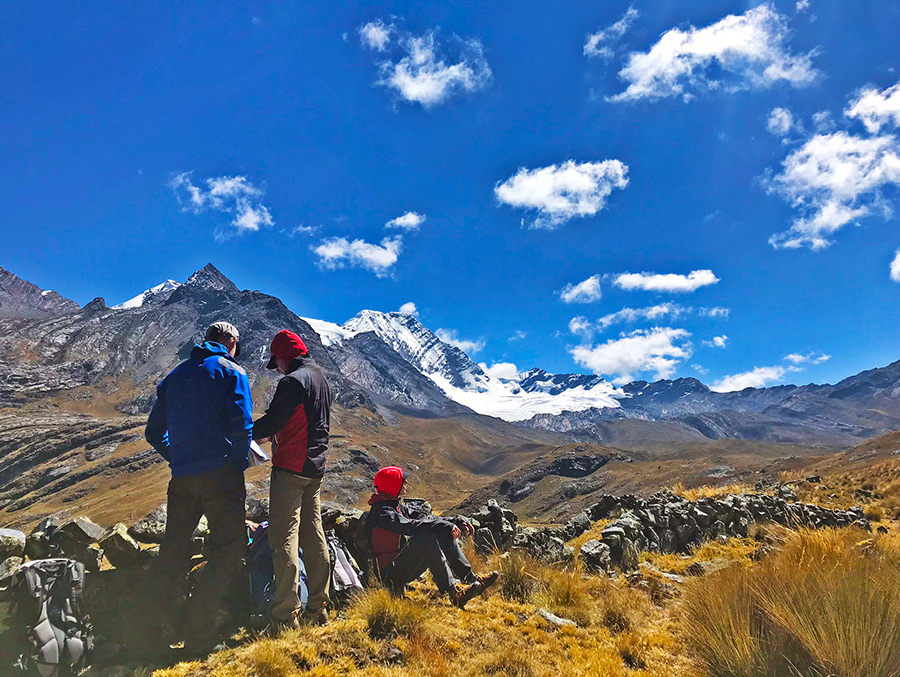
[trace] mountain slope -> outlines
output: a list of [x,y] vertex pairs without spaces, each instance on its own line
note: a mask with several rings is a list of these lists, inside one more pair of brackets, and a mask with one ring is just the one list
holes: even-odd
[[78,304],[52,290],[43,290],[30,282],[24,280],[0,266],[0,317],[41,318],[64,314],[78,310]]

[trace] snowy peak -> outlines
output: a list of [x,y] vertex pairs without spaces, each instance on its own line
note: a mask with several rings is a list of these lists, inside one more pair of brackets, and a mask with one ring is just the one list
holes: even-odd
[[160,303],[165,301],[173,291],[181,286],[179,283],[170,279],[145,291],[129,300],[111,307],[120,310],[138,308],[146,304],[155,302]]
[[590,390],[599,386],[604,388],[610,384],[603,378],[595,375],[575,374],[551,374],[540,368],[534,368],[522,374],[519,380],[520,387],[527,392],[542,392],[552,395],[558,395],[568,390],[577,389]]
[[366,332],[373,332],[385,343],[421,372],[434,380],[436,377],[457,388],[469,388],[477,385],[479,380],[487,378],[482,369],[461,350],[442,341],[413,316],[397,312],[383,313],[365,309],[342,326],[350,336]]

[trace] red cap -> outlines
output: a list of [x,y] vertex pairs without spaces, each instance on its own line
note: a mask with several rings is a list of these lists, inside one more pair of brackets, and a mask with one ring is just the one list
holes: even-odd
[[394,466],[388,466],[380,469],[375,475],[374,480],[374,484],[376,491],[398,498],[405,481],[405,475],[401,468]]
[[288,330],[282,330],[276,334],[271,343],[270,351],[271,355],[270,359],[267,365],[267,369],[274,369],[277,365],[276,356],[289,362],[299,356],[308,354],[308,350],[301,338],[296,334]]

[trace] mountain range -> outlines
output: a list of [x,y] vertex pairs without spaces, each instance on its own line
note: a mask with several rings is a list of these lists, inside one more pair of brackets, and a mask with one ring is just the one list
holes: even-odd
[[170,280],[145,291],[130,300],[111,307],[100,297],[82,307],[54,292],[47,292],[0,267],[0,407],[19,404],[47,394],[87,387],[101,392],[117,411],[128,414],[146,414],[152,403],[154,385],[187,354],[208,323],[223,318],[242,329],[242,361],[264,402],[272,387],[272,378],[263,378],[269,338],[281,328],[291,328],[301,335],[334,384],[343,406],[361,405],[390,418],[393,412],[427,418],[477,414],[492,416],[527,427],[552,431],[607,443],[639,443],[642,437],[680,441],[733,438],[842,448],[900,426],[900,362],[861,373],[833,385],[787,385],[725,393],[715,392],[695,378],[633,382],[617,388],[599,375],[552,374],[536,367],[508,379],[490,375],[463,351],[441,339],[411,314],[365,310],[341,325],[295,315],[277,298],[258,291],[240,290],[210,263],[181,284]]

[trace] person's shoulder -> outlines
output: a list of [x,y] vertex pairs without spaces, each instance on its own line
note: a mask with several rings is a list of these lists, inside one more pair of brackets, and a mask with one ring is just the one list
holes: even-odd
[[224,373],[235,373],[241,376],[247,377],[246,370],[235,362],[222,355],[212,355],[204,359],[204,366],[209,370],[220,371]]

